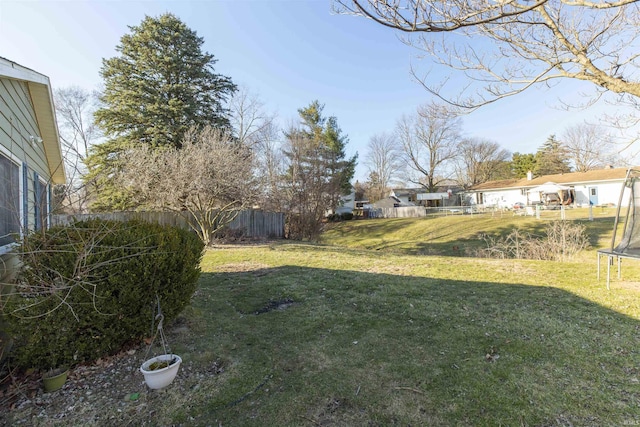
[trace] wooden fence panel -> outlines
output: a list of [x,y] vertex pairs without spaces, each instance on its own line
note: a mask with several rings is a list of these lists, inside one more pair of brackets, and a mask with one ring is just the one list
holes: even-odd
[[[241,230],[244,236],[254,238],[268,237],[271,238],[284,238],[284,223],[285,219],[283,213],[270,212],[266,212],[255,210],[243,210],[238,215],[228,226],[231,230]],[[75,221],[79,221],[96,218],[107,220],[122,221],[137,219],[164,225],[176,226],[189,229],[189,226],[184,217],[172,212],[119,212],[115,213],[103,213],[68,215],[52,215],[51,220],[52,226],[61,225],[67,225]]]

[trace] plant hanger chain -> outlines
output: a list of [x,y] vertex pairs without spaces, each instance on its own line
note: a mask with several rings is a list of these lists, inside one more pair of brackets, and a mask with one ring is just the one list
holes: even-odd
[[152,318],[152,333],[153,331],[153,326],[157,320],[158,322],[155,333],[150,343],[146,353],[145,358],[148,358],[149,353],[157,336],[159,335],[163,350],[164,350],[164,354],[170,354],[170,348],[165,336],[163,326],[164,316],[161,309],[160,300],[159,296],[156,293],[157,305],[157,309],[155,317]]

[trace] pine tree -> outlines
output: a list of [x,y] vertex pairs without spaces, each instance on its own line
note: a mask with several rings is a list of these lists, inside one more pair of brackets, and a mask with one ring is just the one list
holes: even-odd
[[557,140],[555,135],[551,135],[536,153],[536,167],[534,171],[535,175],[538,176],[566,173],[571,172],[567,151],[560,141]]
[[513,154],[511,164],[511,168],[513,176],[517,178],[522,178],[526,177],[529,171],[533,172],[536,168],[536,155],[528,153],[526,154],[522,154],[517,152]]
[[117,159],[126,148],[146,144],[154,148],[165,147],[180,148],[183,136],[192,127],[201,128],[208,126],[226,129],[230,126],[224,104],[237,88],[230,78],[214,73],[214,65],[217,61],[212,54],[202,51],[203,39],[174,15],[167,13],[156,18],[147,16],[140,25],[130,27],[131,32],[123,36],[116,48],[120,55],[103,61],[101,75],[104,81],[104,90],[100,98],[102,105],[95,113],[96,122],[103,131],[108,140],[93,151],[87,162],[90,172],[87,179],[98,187],[98,197],[93,206],[98,209],[127,209],[127,197],[120,190],[110,185],[112,175],[118,171]]
[[290,130],[286,135],[287,145],[285,152],[289,165],[287,175],[288,199],[291,211],[296,212],[295,218],[290,218],[291,232],[301,238],[313,238],[319,230],[320,221],[327,211],[334,211],[339,205],[340,197],[351,192],[351,183],[355,170],[357,155],[347,160],[345,150],[348,139],[342,132],[335,117],[323,117],[322,113],[325,106],[314,100],[308,107],[297,110],[301,119],[301,126]]

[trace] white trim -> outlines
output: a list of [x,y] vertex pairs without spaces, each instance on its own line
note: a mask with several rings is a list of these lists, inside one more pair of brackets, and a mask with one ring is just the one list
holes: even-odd
[[19,166],[23,165],[22,164],[22,159],[21,159],[12,152],[8,148],[3,145],[0,144],[0,153]]
[[[23,221],[24,215],[23,196],[24,192],[22,174],[22,167],[23,162],[16,156],[7,149],[4,146],[0,145],[0,155],[7,158],[11,162],[18,168],[18,200],[19,217],[18,215],[19,228],[18,233],[22,239],[24,226]],[[9,252],[12,248],[6,248],[16,244],[14,243],[10,243],[5,245],[0,245],[0,255]]]
[[0,256],[11,252],[15,248],[19,246],[19,244],[15,242],[11,243],[9,243],[5,245],[0,246]]
[[49,78],[42,74],[20,65],[4,58],[0,58],[0,76],[12,79],[33,82],[43,84],[48,86],[50,85]]

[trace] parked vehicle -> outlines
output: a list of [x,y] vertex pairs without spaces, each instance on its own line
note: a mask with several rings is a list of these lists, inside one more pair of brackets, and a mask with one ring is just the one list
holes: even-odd
[[516,202],[515,204],[514,202],[513,209],[516,210],[523,209],[525,208],[525,204],[521,202]]

